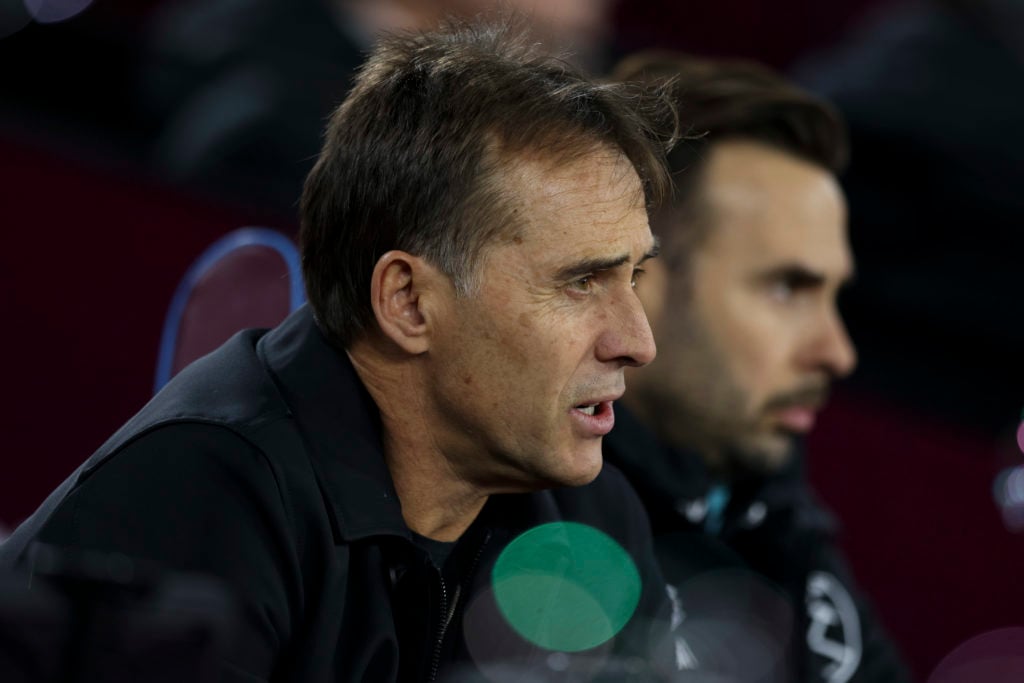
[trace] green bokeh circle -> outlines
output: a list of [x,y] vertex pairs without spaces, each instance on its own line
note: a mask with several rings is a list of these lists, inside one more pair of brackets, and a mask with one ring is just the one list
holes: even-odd
[[596,647],[614,636],[630,619],[639,601],[642,586],[637,568],[628,553],[608,535],[587,525],[570,522],[558,522],[537,526],[520,535],[503,550],[493,569],[492,581],[495,598],[504,617],[519,634],[534,644],[553,650],[575,652]]

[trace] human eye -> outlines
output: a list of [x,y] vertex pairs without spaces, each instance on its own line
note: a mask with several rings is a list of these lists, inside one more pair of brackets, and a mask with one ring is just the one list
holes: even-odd
[[773,301],[787,305],[810,300],[824,291],[825,279],[822,275],[802,269],[795,268],[786,270],[768,279],[766,283],[768,296]]
[[594,275],[586,275],[573,280],[568,285],[568,289],[577,293],[589,293],[593,287]]
[[631,279],[630,281],[631,287],[636,288],[639,281],[646,272],[643,268],[638,267],[633,269]]
[[793,283],[786,279],[778,279],[768,284],[768,296],[774,301],[781,303],[786,303],[791,301],[794,297],[796,293],[796,288]]

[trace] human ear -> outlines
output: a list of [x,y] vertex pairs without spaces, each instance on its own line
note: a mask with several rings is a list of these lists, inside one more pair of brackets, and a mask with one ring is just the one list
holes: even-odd
[[415,355],[425,352],[429,346],[429,321],[425,311],[424,294],[430,290],[430,284],[438,274],[435,268],[421,259],[402,251],[394,250],[383,254],[374,267],[371,283],[371,302],[377,322],[383,334],[408,353]]

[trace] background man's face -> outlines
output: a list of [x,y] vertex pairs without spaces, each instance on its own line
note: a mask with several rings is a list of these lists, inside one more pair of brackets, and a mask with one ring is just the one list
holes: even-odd
[[610,430],[614,420],[611,405],[624,391],[624,367],[650,362],[655,352],[651,330],[632,284],[635,270],[654,245],[643,203],[639,180],[629,164],[616,154],[597,154],[554,168],[547,160],[510,163],[504,177],[518,206],[521,230],[485,248],[475,294],[462,298],[453,295],[443,313],[436,343],[431,349],[437,360],[432,385],[441,420],[437,434],[443,452],[461,454],[453,465],[461,476],[494,490],[521,490],[553,485],[578,485],[592,480],[601,469],[601,437]]
[[662,264],[652,264],[651,277],[640,288],[661,351],[657,363],[637,374],[638,400],[660,402],[654,413],[670,425],[660,427],[673,442],[698,448],[713,458],[732,458],[723,464],[768,471],[785,463],[793,436],[811,430],[831,379],[848,374],[855,366],[855,353],[836,308],[837,290],[851,276],[852,264],[845,229],[845,204],[835,179],[826,170],[775,149],[750,142],[728,141],[714,144],[695,195],[708,231],[680,273],[668,273]]

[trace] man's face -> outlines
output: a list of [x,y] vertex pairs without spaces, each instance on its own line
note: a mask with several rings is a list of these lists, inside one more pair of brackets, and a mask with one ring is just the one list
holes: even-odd
[[432,401],[437,417],[433,437],[459,476],[494,491],[531,489],[553,485],[580,485],[593,479],[601,469],[601,440],[614,424],[612,404],[624,392],[624,367],[647,364],[655,355],[653,337],[633,285],[641,264],[654,248],[639,181],[631,166],[617,154],[596,154],[557,167],[547,160],[510,162],[503,178],[515,204],[520,230],[485,247],[476,275],[477,288],[466,298],[452,294],[444,307],[430,348]]
[[679,272],[670,273],[662,263],[651,264],[650,275],[638,292],[644,301],[661,351],[658,361],[631,380],[640,410],[656,419],[658,429],[676,445],[697,448],[717,466],[767,471],[785,464],[795,436],[811,430],[831,380],[849,374],[857,359],[836,307],[837,290],[852,274],[852,260],[847,241],[845,203],[836,181],[828,171],[780,151],[751,142],[727,141],[713,146],[694,197],[707,232]]

